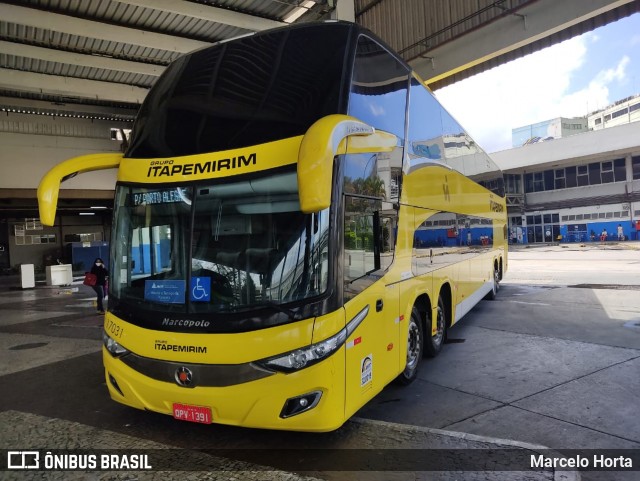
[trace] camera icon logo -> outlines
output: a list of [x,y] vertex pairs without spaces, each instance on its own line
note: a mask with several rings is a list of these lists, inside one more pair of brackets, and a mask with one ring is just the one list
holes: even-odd
[[8,451],[7,458],[7,469],[19,469],[23,470],[30,469],[39,469],[40,464],[39,461],[40,453],[37,451]]

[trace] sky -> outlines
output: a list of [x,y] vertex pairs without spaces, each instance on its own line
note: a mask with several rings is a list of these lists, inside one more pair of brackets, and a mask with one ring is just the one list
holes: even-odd
[[640,12],[592,31],[471,77],[434,92],[436,97],[478,143],[489,153],[511,148],[511,129],[561,117],[579,117],[605,107],[616,101],[640,93]]

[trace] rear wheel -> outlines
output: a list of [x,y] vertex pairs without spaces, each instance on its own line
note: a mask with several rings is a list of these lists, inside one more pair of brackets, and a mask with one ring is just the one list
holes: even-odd
[[[435,333],[429,332],[425,344],[425,352],[426,356],[431,357],[437,356],[441,349],[446,337],[446,310],[443,298],[439,295],[436,313],[436,329]],[[430,321],[429,326],[430,331],[432,328],[432,323]]]
[[498,265],[494,266],[494,270],[492,284],[492,288],[490,292],[486,295],[486,299],[491,300],[495,300],[497,296],[499,289],[500,274],[497,266]]
[[416,307],[413,307],[409,322],[407,338],[407,361],[404,371],[398,376],[397,380],[400,384],[407,385],[413,382],[417,376],[418,369],[420,361],[423,355],[424,339],[422,323],[420,314]]

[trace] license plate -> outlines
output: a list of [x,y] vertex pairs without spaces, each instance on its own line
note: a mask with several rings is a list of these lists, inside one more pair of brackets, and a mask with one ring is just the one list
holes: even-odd
[[175,419],[197,423],[210,424],[212,423],[212,413],[210,407],[189,405],[177,403],[173,403],[173,415]]

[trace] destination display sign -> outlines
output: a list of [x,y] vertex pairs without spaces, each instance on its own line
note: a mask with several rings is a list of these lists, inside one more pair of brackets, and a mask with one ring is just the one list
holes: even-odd
[[186,202],[188,199],[183,188],[170,188],[144,192],[134,193],[132,197],[133,204],[134,206],[149,205]]

